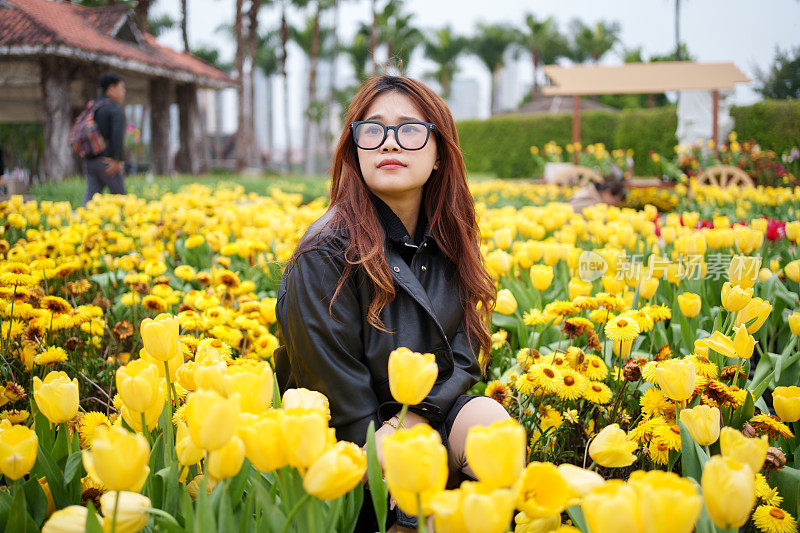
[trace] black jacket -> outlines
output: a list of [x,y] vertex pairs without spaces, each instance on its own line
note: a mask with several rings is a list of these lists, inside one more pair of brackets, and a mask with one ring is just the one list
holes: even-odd
[[342,287],[333,304],[333,318],[329,312],[330,301],[345,264],[343,252],[347,236],[325,227],[333,215],[331,210],[309,227],[301,242],[304,250],[311,243],[315,248],[303,252],[287,266],[279,287],[276,311],[282,345],[275,351],[274,358],[280,388],[301,387],[322,392],[330,399],[331,425],[336,429],[337,437],[363,446],[369,421],[375,421],[377,427],[402,407],[391,396],[388,380],[388,355],[398,347],[435,354],[439,370],[438,378],[429,396],[413,410],[424,417],[435,427],[442,424],[455,400],[478,380],[480,373],[476,358],[468,343],[454,265],[438,248],[427,227],[408,265],[397,249],[414,245],[409,237],[400,247],[395,239],[386,239],[385,252],[395,283],[395,299],[384,307],[381,318],[388,333],[372,327],[366,319],[371,296],[370,279],[361,269],[356,269]]
[[104,102],[94,111],[94,119],[100,133],[106,142],[106,149],[95,157],[107,157],[119,161],[123,161],[124,157],[123,144],[126,125],[125,115],[120,105],[110,98],[100,97],[96,103]]

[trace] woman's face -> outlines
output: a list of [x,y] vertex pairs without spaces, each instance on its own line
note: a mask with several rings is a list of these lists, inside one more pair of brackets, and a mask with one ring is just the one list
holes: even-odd
[[[368,188],[384,201],[394,199],[405,199],[412,195],[420,195],[422,188],[432,173],[439,166],[436,142],[432,131],[424,148],[417,150],[404,150],[397,142],[394,130],[389,130],[383,144],[376,149],[368,150],[357,148],[357,152],[361,171]],[[382,94],[376,98],[367,110],[362,120],[377,120],[388,126],[393,126],[406,121],[426,121],[426,119],[408,96],[391,90]],[[391,159],[398,160],[399,165],[381,165]]]

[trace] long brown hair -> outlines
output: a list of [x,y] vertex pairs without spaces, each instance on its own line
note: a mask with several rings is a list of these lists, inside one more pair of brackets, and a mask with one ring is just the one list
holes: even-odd
[[344,255],[347,264],[332,299],[336,296],[354,268],[361,266],[372,281],[373,296],[368,309],[368,323],[374,327],[384,330],[380,315],[382,310],[395,296],[394,284],[384,252],[383,229],[374,209],[363,209],[371,203],[369,192],[360,169],[356,148],[348,124],[362,119],[372,102],[381,94],[392,91],[407,95],[423,114],[425,120],[436,125],[432,135],[436,142],[440,168],[433,171],[423,189],[423,204],[431,233],[442,252],[454,263],[465,317],[467,338],[472,349],[473,338],[487,355],[482,362],[485,370],[491,343],[489,328],[486,319],[495,299],[495,287],[484,267],[478,245],[478,228],[473,199],[467,186],[466,171],[453,118],[445,102],[424,84],[408,78],[384,75],[368,80],[353,98],[346,115],[345,122],[332,162],[331,203],[329,209],[334,211],[328,226],[345,230],[349,237]]

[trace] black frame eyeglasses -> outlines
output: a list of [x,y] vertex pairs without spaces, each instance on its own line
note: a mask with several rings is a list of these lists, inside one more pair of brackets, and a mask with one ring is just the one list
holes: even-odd
[[[394,126],[387,126],[380,121],[372,120],[361,121],[353,122],[349,124],[355,144],[360,148],[364,150],[372,150],[380,148],[386,140],[389,130],[394,130],[395,138],[398,145],[404,150],[413,151],[419,150],[425,147],[430,137],[430,133],[437,127],[432,123],[417,121],[408,121],[402,122]],[[425,139],[419,147],[413,148],[405,146],[401,140],[404,136],[401,129],[404,126],[410,124],[419,125],[425,128],[426,132]],[[383,128],[383,134],[380,141],[373,146],[363,145],[359,143],[360,131],[362,124],[372,124],[377,125]]]

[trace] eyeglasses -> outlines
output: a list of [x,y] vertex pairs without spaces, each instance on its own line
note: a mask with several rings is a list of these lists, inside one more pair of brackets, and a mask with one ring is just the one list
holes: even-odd
[[395,126],[388,126],[378,121],[357,121],[349,124],[355,144],[363,150],[371,150],[379,148],[385,141],[389,130],[394,130],[397,143],[403,150],[420,150],[425,146],[435,125],[431,123],[416,121],[401,122]]

